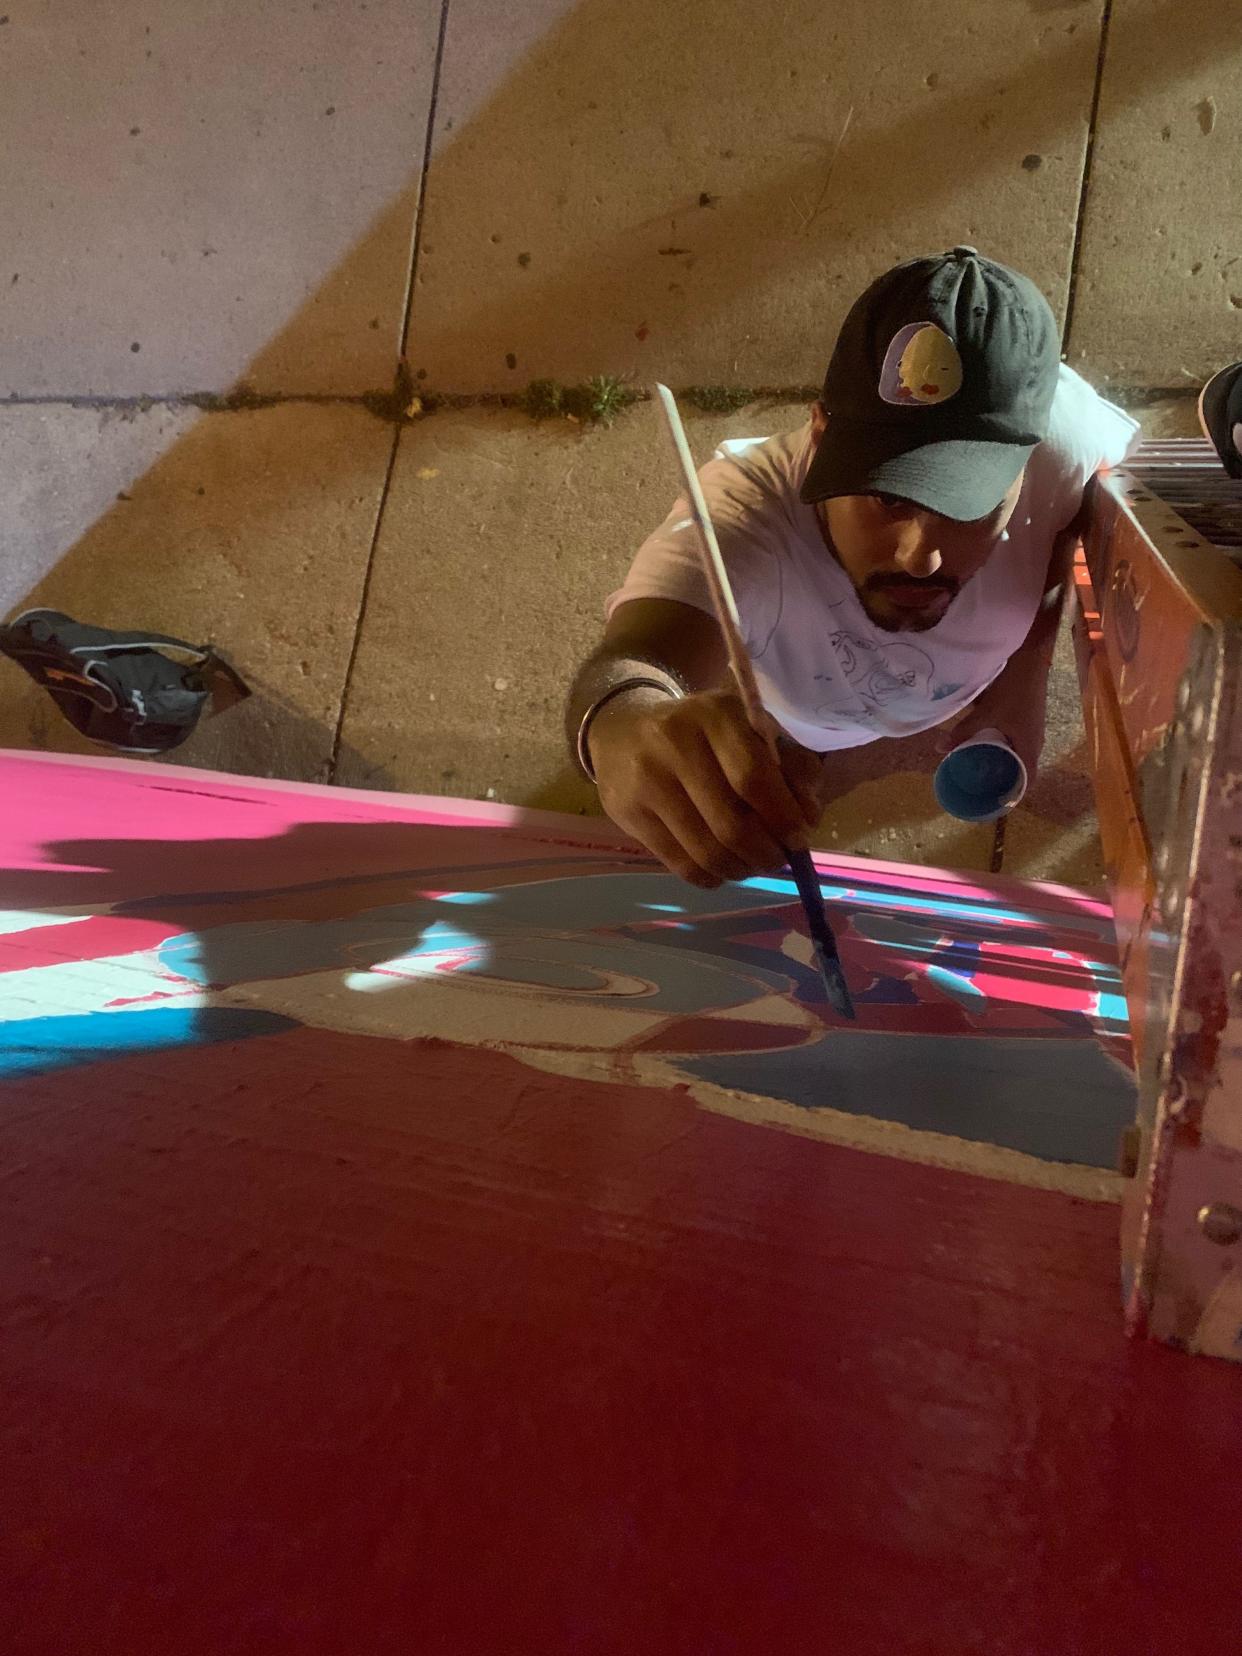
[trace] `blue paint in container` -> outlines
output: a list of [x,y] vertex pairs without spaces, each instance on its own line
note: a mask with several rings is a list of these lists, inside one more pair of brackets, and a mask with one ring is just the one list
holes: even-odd
[[1026,791],[1027,775],[1024,763],[997,732],[988,731],[954,749],[938,766],[933,781],[935,796],[942,809],[959,820],[970,822],[982,822],[996,819],[1016,805]]

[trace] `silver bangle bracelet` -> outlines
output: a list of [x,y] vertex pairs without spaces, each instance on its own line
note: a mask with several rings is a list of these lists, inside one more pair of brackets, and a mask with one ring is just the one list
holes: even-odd
[[672,699],[683,699],[685,693],[672,678],[659,678],[652,676],[633,676],[613,686],[588,708],[581,721],[577,735],[576,750],[579,765],[585,776],[594,784],[596,780],[594,768],[589,755],[588,740],[591,725],[598,713],[609,703],[621,695],[637,688],[653,688],[663,692]]

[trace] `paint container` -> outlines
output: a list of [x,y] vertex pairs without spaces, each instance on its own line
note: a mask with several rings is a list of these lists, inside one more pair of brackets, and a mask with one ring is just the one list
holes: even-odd
[[957,747],[942,760],[934,775],[933,786],[937,801],[947,813],[963,821],[980,822],[995,820],[1013,808],[1025,794],[1028,780],[1026,766],[999,731],[988,728]]

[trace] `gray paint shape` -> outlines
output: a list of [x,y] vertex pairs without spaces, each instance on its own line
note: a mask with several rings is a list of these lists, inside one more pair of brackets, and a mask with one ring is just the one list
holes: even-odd
[[930,1035],[853,1031],[800,1049],[679,1059],[678,1069],[716,1084],[788,1102],[806,1109],[827,1108],[1020,1151],[1046,1161],[1114,1168],[1120,1130],[1135,1119],[1135,1080],[1095,1042],[1079,1039]]

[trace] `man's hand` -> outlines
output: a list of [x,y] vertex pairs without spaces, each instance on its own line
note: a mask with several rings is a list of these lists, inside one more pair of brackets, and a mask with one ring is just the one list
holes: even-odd
[[1034,784],[1045,739],[1046,680],[1037,677],[1021,701],[1012,694],[991,696],[989,691],[984,691],[959,721],[941,735],[938,746],[945,755],[986,729],[999,730],[1027,768],[1028,788]]
[[987,728],[999,730],[1026,766],[1029,787],[1034,784],[1044,745],[1049,674],[1075,550],[1089,517],[1092,490],[1088,487],[1075,520],[1056,537],[1051,551],[1044,595],[1025,639],[1000,673],[952,728],[943,732],[939,745],[943,754]]
[[820,815],[816,787],[821,761],[798,746],[786,750],[779,765],[765,740],[751,729],[739,698],[730,690],[710,690],[675,701],[657,692],[635,690],[605,705],[592,721],[588,742],[602,805],[610,818],[688,883],[708,889],[783,865],[783,847],[803,849]]

